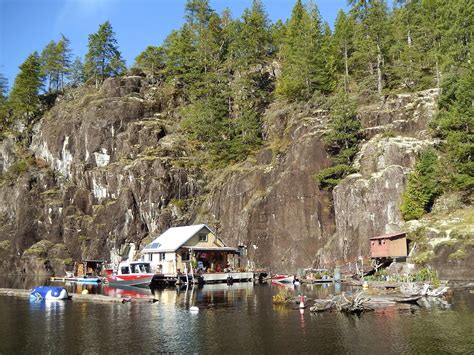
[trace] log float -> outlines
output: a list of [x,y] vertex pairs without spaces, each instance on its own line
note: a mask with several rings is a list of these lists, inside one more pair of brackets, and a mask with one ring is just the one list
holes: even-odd
[[[148,296],[138,297],[112,297],[104,295],[96,294],[86,294],[70,293],[70,299],[74,301],[85,302],[108,303],[151,303],[155,302],[153,295]],[[31,290],[20,289],[0,288],[0,296],[8,296],[29,299]]]

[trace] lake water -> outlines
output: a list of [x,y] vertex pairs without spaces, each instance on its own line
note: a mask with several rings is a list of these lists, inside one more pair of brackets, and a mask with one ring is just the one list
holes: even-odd
[[[342,353],[367,354],[425,354],[454,353],[465,354],[474,352],[474,294],[469,290],[456,290],[448,299],[450,305],[427,304],[423,307],[412,306],[402,310],[395,308],[380,309],[360,316],[348,316],[336,313],[311,314],[307,309],[302,313],[292,307],[272,305],[272,297],[280,288],[273,285],[236,284],[232,285],[211,285],[201,288],[177,290],[173,289],[156,292],[155,296],[159,301],[155,303],[100,304],[65,301],[31,303],[27,299],[0,296],[0,354],[34,353],[103,354],[109,353],[124,354],[133,352],[139,354],[163,352],[192,353],[276,353],[280,354],[307,353],[336,354]],[[328,287],[318,286],[295,288],[295,295],[302,292],[310,298],[322,297],[337,292],[332,285]],[[105,293],[118,292],[112,289],[98,288],[90,291]],[[189,307],[194,305],[200,308],[199,314],[189,312]],[[147,289],[142,294],[150,294]]]

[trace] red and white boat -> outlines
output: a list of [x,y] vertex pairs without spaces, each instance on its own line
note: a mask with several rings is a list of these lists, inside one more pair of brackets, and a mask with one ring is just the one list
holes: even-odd
[[271,282],[291,283],[294,283],[295,279],[294,275],[284,274],[277,274],[273,276],[272,276],[271,280],[273,281]]
[[151,271],[150,263],[141,261],[137,261],[135,262],[121,262],[118,267],[117,271],[112,273],[107,276],[107,280],[110,286],[126,286],[145,287],[149,285],[154,275]]

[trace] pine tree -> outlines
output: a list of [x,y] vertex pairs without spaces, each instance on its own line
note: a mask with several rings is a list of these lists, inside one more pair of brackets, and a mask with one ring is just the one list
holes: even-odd
[[282,96],[291,100],[298,100],[307,99],[312,96],[315,91],[319,91],[323,93],[331,93],[331,82],[327,80],[330,75],[327,70],[325,59],[323,55],[324,42],[326,38],[324,35],[323,25],[317,8],[315,4],[311,3],[308,11],[303,5],[301,0],[297,0],[286,28],[286,36],[284,44],[282,48],[282,64],[281,77],[277,84],[277,94]]
[[58,68],[57,61],[58,63],[57,53],[57,46],[54,41],[50,41],[45,47],[42,51],[40,59],[41,61],[41,69],[42,75],[45,79],[47,84],[47,91],[51,92],[53,88],[58,86],[59,79],[58,74]]
[[6,77],[1,73],[0,74],[0,132],[7,123],[8,119],[8,81]]
[[164,51],[162,47],[148,46],[142,53],[135,58],[134,67],[138,68],[144,71],[148,75],[153,78],[164,68]]
[[10,100],[14,115],[19,118],[25,115],[28,123],[33,118],[38,111],[40,102],[39,97],[39,92],[42,87],[41,70],[41,65],[40,58],[37,52],[34,52],[28,56],[24,63],[19,66],[20,71],[15,80],[10,96]]
[[443,153],[442,162],[444,170],[445,182],[448,189],[459,189],[472,192],[474,188],[474,165],[472,161],[473,156],[474,138],[474,67],[467,62],[465,66],[460,68],[456,74],[449,78],[446,78],[439,104],[440,111],[438,115],[431,125],[434,131],[434,135],[445,140],[441,147]]
[[118,49],[117,41],[111,25],[109,21],[107,21],[100,25],[97,33],[91,34],[89,36],[88,51],[86,55],[85,68],[86,78],[94,80],[97,87],[105,78],[122,74],[125,69],[125,63]]
[[75,87],[79,86],[85,82],[85,79],[84,66],[80,57],[76,57],[76,58],[69,68],[68,75],[69,84]]
[[[352,17],[356,24],[355,31],[355,50],[353,56],[353,60],[358,73],[358,77],[369,92],[375,89],[380,96],[384,87],[384,76],[387,46],[390,40],[389,33],[388,8],[385,0],[375,0],[371,1],[363,0],[349,0],[349,4],[353,6],[350,12]],[[366,77],[368,80],[361,80]]]
[[71,55],[70,42],[68,38],[61,34],[61,38],[58,42],[56,47],[57,59],[58,90],[63,90],[65,85],[65,78],[67,78],[71,69]]
[[335,65],[337,73],[342,73],[343,78],[344,90],[347,94],[349,83],[349,59],[352,55],[353,49],[354,24],[351,18],[347,16],[343,10],[340,10],[336,18],[334,35],[333,36]]
[[326,149],[331,156],[334,165],[328,168],[321,170],[316,177],[319,183],[320,188],[327,190],[332,190],[343,178],[352,173],[355,172],[351,165],[354,157],[357,152],[359,143],[361,139],[361,124],[356,114],[354,102],[351,101],[347,94],[340,92],[336,97],[333,105],[330,111],[330,119],[328,129],[323,139],[326,145]]
[[407,220],[418,219],[424,214],[430,211],[434,201],[441,191],[439,187],[438,176],[438,157],[436,152],[432,149],[427,149],[421,156],[416,165],[414,170],[410,175],[408,180],[407,187],[403,195],[403,199],[401,207],[401,212],[404,219]]

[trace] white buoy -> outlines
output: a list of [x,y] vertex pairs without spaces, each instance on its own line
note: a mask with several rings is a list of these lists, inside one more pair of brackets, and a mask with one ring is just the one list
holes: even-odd
[[199,308],[197,306],[193,306],[189,308],[190,312],[194,313],[198,313],[199,312]]

